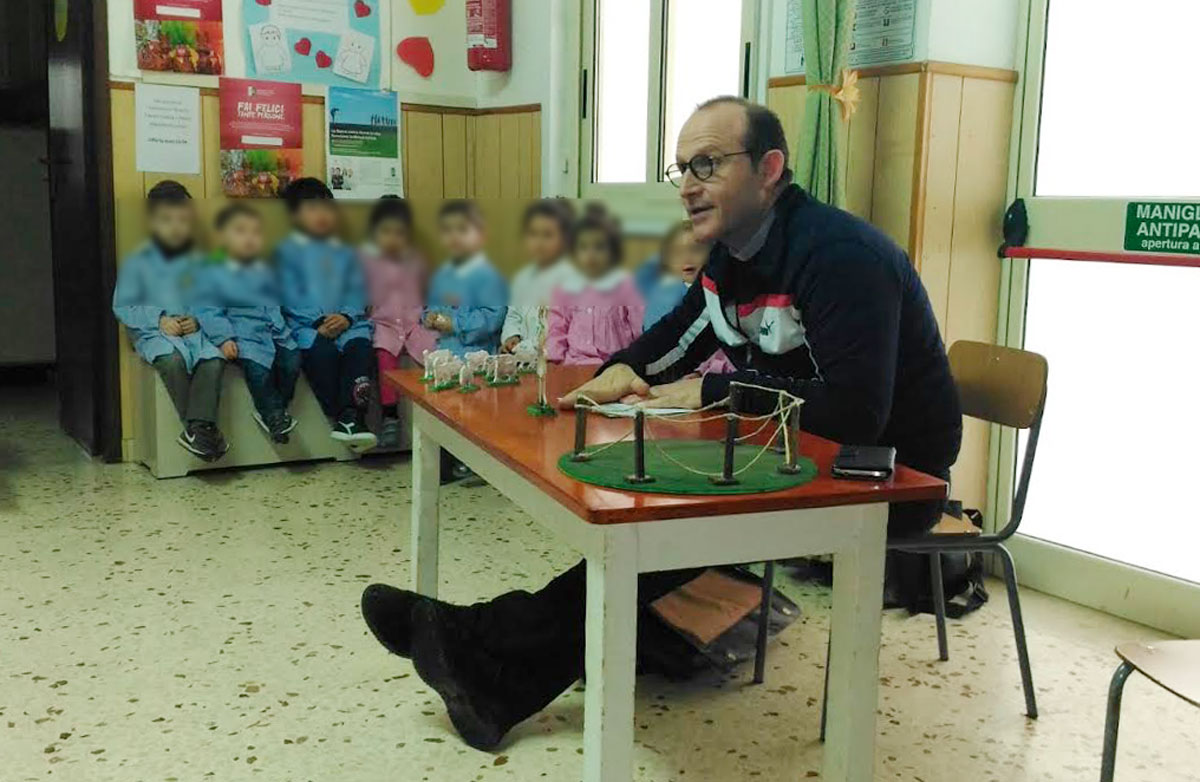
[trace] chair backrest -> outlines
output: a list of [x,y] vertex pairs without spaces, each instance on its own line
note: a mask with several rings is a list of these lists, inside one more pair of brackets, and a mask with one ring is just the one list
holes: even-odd
[[1048,361],[1038,353],[973,341],[956,341],[950,348],[948,354],[952,372],[958,389],[963,414],[994,423],[1027,430],[1040,418],[1045,399],[1048,373]]

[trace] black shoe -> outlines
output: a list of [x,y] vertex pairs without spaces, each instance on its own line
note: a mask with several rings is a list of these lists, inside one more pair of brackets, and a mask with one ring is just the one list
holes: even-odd
[[363,617],[375,638],[391,653],[407,658],[412,656],[411,642],[412,636],[412,610],[415,605],[428,599],[416,593],[382,584],[372,584],[363,591],[361,599],[361,609]]
[[279,444],[286,444],[290,441],[289,433],[296,428],[298,422],[286,411],[281,412],[269,418],[267,422],[268,431],[273,441]]
[[443,700],[455,729],[469,746],[482,751],[493,751],[515,723],[504,716],[508,710],[503,700],[493,687],[488,686],[490,664],[481,660],[476,646],[455,613],[455,607],[431,600],[417,602],[412,609],[412,659],[417,673]]
[[441,452],[440,471],[440,485],[446,485],[455,482],[471,474],[470,470],[447,450],[443,449]]
[[361,412],[350,410],[345,412],[340,416],[331,433],[332,439],[342,443],[356,453],[362,453],[375,447],[378,441],[376,435],[368,430],[363,423]]
[[221,458],[228,450],[229,446],[215,425],[211,422],[195,421],[190,421],[178,439],[180,445],[206,462],[213,462]]
[[210,422],[200,422],[199,428],[203,435],[209,455],[206,460],[211,462],[219,460],[229,450],[229,445],[216,425]]

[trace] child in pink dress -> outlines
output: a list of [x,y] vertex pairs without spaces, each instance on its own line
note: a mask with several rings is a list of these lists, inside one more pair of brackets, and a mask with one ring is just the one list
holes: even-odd
[[618,351],[627,347],[641,334],[644,311],[644,303],[630,274],[620,267],[622,256],[622,242],[619,229],[604,213],[602,207],[591,206],[575,228],[572,244],[572,258],[575,274],[561,284],[551,296],[546,343],[546,359],[566,365],[602,364]]
[[[380,377],[387,371],[401,367],[407,358],[420,365],[424,352],[435,349],[436,335],[421,324],[426,276],[425,260],[411,247],[412,214],[408,204],[402,199],[392,196],[381,199],[372,210],[369,223],[371,241],[359,250],[368,292],[370,321],[373,325],[373,340]],[[392,387],[380,382],[380,399],[384,409],[383,441],[398,427],[398,395]]]

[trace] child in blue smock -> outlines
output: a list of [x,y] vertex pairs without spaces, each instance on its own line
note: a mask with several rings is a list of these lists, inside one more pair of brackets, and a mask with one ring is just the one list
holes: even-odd
[[327,186],[315,178],[301,178],[290,184],[284,194],[294,231],[277,247],[275,255],[282,293],[283,315],[301,352],[302,368],[325,414],[334,420],[332,437],[358,453],[374,447],[378,439],[365,425],[364,414],[371,397],[372,328],[366,313],[367,295],[356,253],[337,238],[339,211]]
[[483,250],[485,240],[483,220],[476,204],[466,200],[451,200],[440,208],[438,224],[441,241],[448,257],[432,278],[424,315],[424,325],[438,334],[437,348],[449,350],[456,355],[482,350],[492,354],[498,351],[500,334],[507,310],[508,290],[505,280],[489,261]]
[[149,241],[125,259],[120,267],[113,296],[113,311],[118,321],[123,324],[139,356],[154,367],[162,379],[185,428],[176,439],[182,447],[206,461],[217,461],[229,448],[216,423],[224,362],[221,353],[201,332],[191,307],[199,260],[193,249],[195,214],[189,192],[180,183],[168,180],[156,184],[147,195]]
[[240,364],[255,406],[254,421],[278,443],[286,443],[297,423],[288,412],[300,370],[300,353],[283,318],[275,270],[262,259],[264,245],[261,215],[251,207],[241,202],[226,207],[218,214],[215,225],[221,249],[203,272],[198,288],[196,314],[204,335],[219,348],[227,360]]

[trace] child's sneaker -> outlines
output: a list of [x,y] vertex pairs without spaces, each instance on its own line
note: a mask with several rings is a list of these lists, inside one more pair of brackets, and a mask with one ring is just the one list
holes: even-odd
[[298,422],[287,411],[282,411],[270,419],[269,426],[269,433],[273,441],[279,444],[286,444],[290,441],[289,433],[296,428]]
[[362,453],[375,447],[378,441],[377,437],[364,425],[361,412],[356,411],[347,411],[340,416],[331,433],[332,439],[342,443],[356,453]]
[[355,407],[361,410],[365,410],[369,405],[371,400],[372,386],[370,379],[364,376],[355,379],[352,388],[352,399]]
[[394,418],[385,418],[382,424],[379,439],[379,447],[390,449],[394,449],[399,447],[400,433],[400,423],[398,419]]
[[221,458],[228,451],[229,445],[213,422],[191,421],[180,436],[177,441],[186,449],[207,462],[214,462]]

